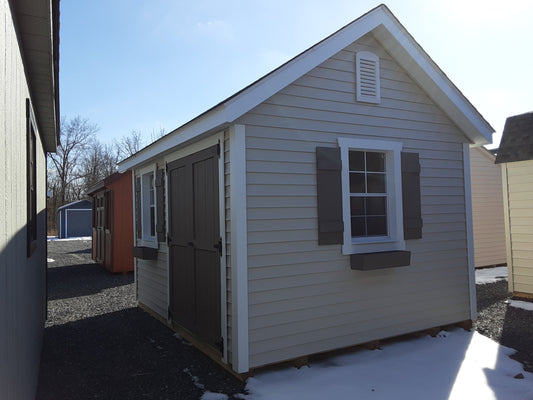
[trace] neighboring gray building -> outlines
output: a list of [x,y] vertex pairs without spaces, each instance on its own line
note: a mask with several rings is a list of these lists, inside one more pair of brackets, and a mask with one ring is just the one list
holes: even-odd
[[58,143],[59,127],[58,55],[59,33],[59,0],[0,0],[0,138],[2,145],[0,153],[0,305],[0,399],[34,399],[36,393],[46,309],[46,152],[54,152]]
[[476,319],[476,308],[470,186],[469,147],[489,143],[493,130],[386,7],[381,5],[239,92],[119,164],[119,170],[132,170],[134,175],[136,246],[135,278],[139,305],[158,315],[212,357],[239,374],[269,364],[429,328]]
[[92,200],[79,200],[59,207],[57,211],[58,217],[58,238],[81,237],[92,236]]

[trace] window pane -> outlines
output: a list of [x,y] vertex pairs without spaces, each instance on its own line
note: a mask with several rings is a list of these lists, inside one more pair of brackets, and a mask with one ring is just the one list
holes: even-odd
[[385,172],[385,153],[371,152],[367,152],[366,155],[366,170],[370,172]]
[[368,236],[382,236],[387,235],[387,221],[386,216],[381,216],[377,217],[367,217],[367,232]]
[[363,171],[365,170],[364,165],[364,152],[360,151],[350,151],[349,154],[349,170],[352,171]]
[[386,193],[385,176],[385,174],[377,173],[368,173],[367,175],[368,189],[368,193]]
[[381,216],[386,215],[386,197],[369,197],[367,198],[366,199],[366,215],[370,215]]
[[352,217],[351,220],[351,236],[354,237],[359,237],[366,236],[365,222],[365,218],[363,217]]
[[364,200],[366,200],[362,197],[351,197],[350,200],[350,204],[351,216],[364,216],[365,214]]
[[365,174],[363,173],[350,173],[350,192],[353,193],[364,193],[366,192],[365,187]]
[[155,201],[155,192],[152,188],[150,191],[150,205],[154,205]]

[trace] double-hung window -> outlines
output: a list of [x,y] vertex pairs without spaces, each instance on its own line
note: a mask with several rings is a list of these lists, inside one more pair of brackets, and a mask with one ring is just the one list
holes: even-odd
[[403,239],[402,202],[401,155],[402,143],[393,141],[339,138],[338,140],[341,153],[342,170],[341,174],[342,182],[342,193],[344,232],[343,254],[350,254],[399,250],[405,249],[405,244]]
[[142,239],[154,241],[156,238],[156,222],[155,205],[156,207],[155,198],[155,173],[152,171],[142,175]]

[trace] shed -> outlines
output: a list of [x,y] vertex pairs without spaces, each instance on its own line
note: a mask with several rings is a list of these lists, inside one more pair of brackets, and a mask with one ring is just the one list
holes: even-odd
[[470,179],[469,148],[489,143],[493,130],[386,7],[382,4],[231,97],[118,164],[119,171],[132,170],[135,195],[135,271],[138,302],[228,368],[240,374],[270,364],[438,326],[476,319],[476,308]]
[[91,200],[79,200],[59,207],[57,211],[58,215],[58,237],[61,238],[91,236],[92,230],[92,204]]
[[500,165],[495,164],[495,156],[492,152],[481,146],[470,150],[471,169],[472,211],[474,239],[475,267],[479,268],[506,264],[506,250],[504,213],[501,171]]
[[527,113],[507,118],[496,160],[496,164],[501,164],[504,201],[506,239],[507,253],[507,262],[509,273],[509,289],[515,296],[533,299],[533,112]]
[[87,194],[93,198],[92,229],[92,258],[112,272],[116,273],[133,271],[133,257],[132,253],[133,241],[132,180],[130,170],[123,173],[114,173],[88,190]]

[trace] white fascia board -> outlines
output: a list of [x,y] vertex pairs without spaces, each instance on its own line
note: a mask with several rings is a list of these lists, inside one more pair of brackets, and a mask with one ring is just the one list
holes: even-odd
[[127,170],[135,167],[146,162],[151,159],[160,155],[164,152],[170,151],[174,148],[202,134],[228,123],[226,107],[222,104],[211,110],[172,132],[130,157],[126,159],[118,164],[118,171],[122,173]]
[[385,15],[381,6],[373,11],[363,16],[317,44],[279,68],[266,77],[260,80],[244,91],[226,102],[228,120],[234,121],[281,90],[360,38],[374,29],[381,24]]
[[436,65],[397,20],[393,16],[384,19],[383,28],[378,29],[374,32],[375,36],[386,49],[396,60],[421,86],[435,103],[441,107],[475,145],[488,144],[492,142],[492,134],[494,130],[484,119],[464,96],[445,75],[441,69]]

